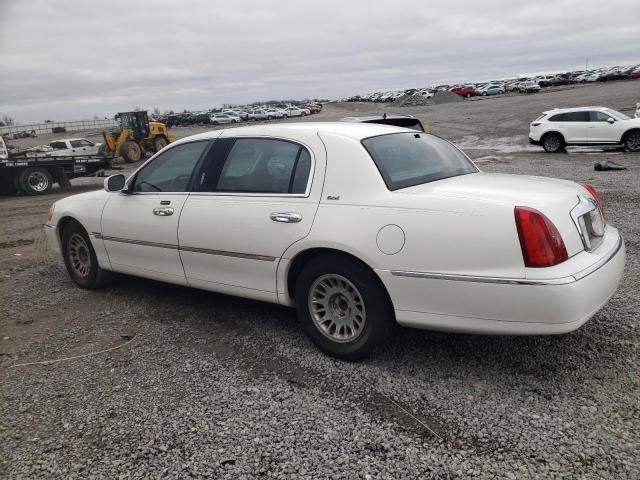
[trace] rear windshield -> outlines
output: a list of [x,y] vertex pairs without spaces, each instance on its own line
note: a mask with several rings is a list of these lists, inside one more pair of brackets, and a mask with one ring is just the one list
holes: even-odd
[[395,133],[363,139],[362,143],[372,158],[390,191],[447,178],[477,172],[477,168],[473,164],[462,152],[448,142],[432,135],[413,133]]

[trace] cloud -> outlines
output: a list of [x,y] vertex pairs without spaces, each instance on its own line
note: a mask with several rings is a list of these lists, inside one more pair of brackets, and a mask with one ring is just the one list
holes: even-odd
[[640,3],[626,0],[565,0],[523,3],[489,0],[482,2],[462,0],[453,4],[403,0],[385,2],[324,0],[320,2],[273,1],[132,1],[112,0],[108,3],[93,1],[3,0],[0,4],[0,112],[27,121],[74,119],[108,115],[137,106],[175,110],[209,108],[227,102],[244,102],[280,98],[328,97],[335,98],[382,89],[516,76],[520,72],[561,70],[581,67],[589,56],[591,66],[639,62],[637,40],[640,36]]

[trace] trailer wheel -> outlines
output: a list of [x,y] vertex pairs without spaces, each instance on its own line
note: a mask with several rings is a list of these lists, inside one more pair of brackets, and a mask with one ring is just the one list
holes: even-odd
[[40,167],[31,167],[24,170],[20,175],[20,184],[22,191],[30,195],[39,195],[48,193],[52,189],[53,178],[51,174],[47,169]]
[[123,158],[127,163],[131,163],[136,162],[140,160],[142,156],[142,152],[140,146],[136,143],[132,141],[126,141],[122,146],[120,152]]

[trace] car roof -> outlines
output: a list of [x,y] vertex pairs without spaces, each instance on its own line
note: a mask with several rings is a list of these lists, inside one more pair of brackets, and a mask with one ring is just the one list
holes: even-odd
[[547,114],[559,113],[568,112],[585,111],[585,110],[589,111],[598,110],[607,110],[607,107],[597,106],[588,106],[584,107],[580,107],[562,108],[558,108],[542,112],[542,113]]
[[340,120],[342,122],[368,122],[373,120],[377,120],[390,119],[390,120],[397,119],[415,119],[415,117],[411,115],[385,115],[387,116],[379,115],[373,115],[371,116],[362,116],[358,117],[354,116],[345,117]]
[[[283,123],[276,125],[266,125],[248,126],[233,128],[233,132],[243,136],[255,135],[258,136],[282,136],[293,135],[297,132],[328,133],[334,134],[357,140],[361,140],[365,138],[387,134],[396,133],[416,133],[416,131],[406,128],[380,124],[363,123],[353,122],[301,122],[297,123]],[[177,143],[181,143],[184,141],[210,139],[217,138],[220,134],[220,130],[213,130],[180,139]]]

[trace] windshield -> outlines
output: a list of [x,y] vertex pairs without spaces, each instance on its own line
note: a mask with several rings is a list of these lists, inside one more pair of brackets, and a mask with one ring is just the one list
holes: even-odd
[[369,153],[381,174],[389,190],[395,190],[455,176],[478,172],[474,164],[459,150],[448,142],[433,135],[414,133],[398,133],[373,137],[362,140],[362,144]]
[[630,120],[630,117],[620,112],[610,109],[606,109],[607,114],[608,113],[615,118],[619,119],[620,120]]

